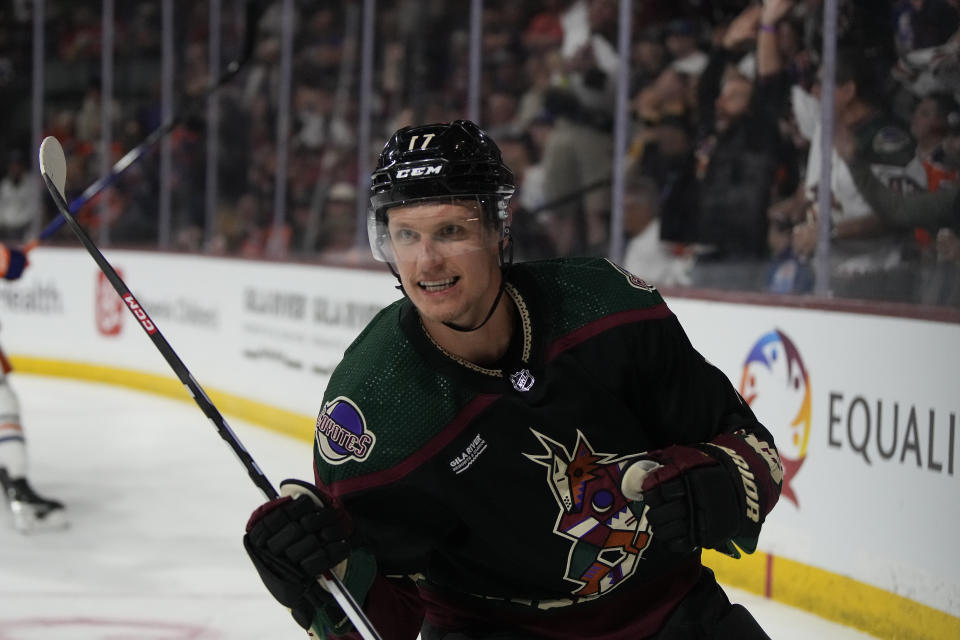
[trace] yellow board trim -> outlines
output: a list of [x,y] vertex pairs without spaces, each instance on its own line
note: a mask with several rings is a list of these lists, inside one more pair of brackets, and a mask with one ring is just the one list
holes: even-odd
[[[79,362],[20,356],[10,356],[11,365],[19,372],[101,382],[128,387],[193,403],[193,398],[181,382],[174,377],[115,367]],[[315,417],[296,413],[258,402],[233,394],[203,386],[203,390],[222,414],[228,414],[309,443],[313,442],[315,430]]]
[[825,619],[856,628],[878,638],[928,640],[943,640],[960,638],[960,618],[896,594],[848,577],[782,557],[760,552],[744,556],[737,560],[710,550],[703,553],[703,563],[712,568],[721,583],[755,593],[794,607],[809,611]]
[[[712,568],[721,583],[764,596],[835,622],[854,627],[879,638],[929,640],[960,639],[960,618],[857,580],[785,558],[761,552],[743,556],[739,561],[709,550],[703,553],[704,564]],[[27,373],[94,381],[128,387],[193,403],[191,396],[177,378],[96,364],[12,355],[9,359],[16,370]],[[309,443],[313,442],[315,418],[281,409],[218,390],[204,388],[210,398],[221,412]]]

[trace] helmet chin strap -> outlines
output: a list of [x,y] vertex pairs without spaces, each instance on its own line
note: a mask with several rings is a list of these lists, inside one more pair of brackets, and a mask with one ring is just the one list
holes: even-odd
[[503,293],[505,286],[505,269],[501,266],[501,281],[498,292],[484,320],[477,325],[471,328],[462,326],[451,322],[444,321],[442,324],[451,329],[464,333],[478,330],[486,324],[492,316],[498,305]]
[[507,274],[512,264],[513,256],[513,243],[509,227],[504,226],[501,231],[501,240],[498,249],[501,276],[501,280],[497,294],[490,308],[483,321],[471,328],[462,326],[451,322],[442,322],[445,326],[456,331],[465,333],[475,331],[484,326],[490,319],[494,313],[500,301],[505,288]]

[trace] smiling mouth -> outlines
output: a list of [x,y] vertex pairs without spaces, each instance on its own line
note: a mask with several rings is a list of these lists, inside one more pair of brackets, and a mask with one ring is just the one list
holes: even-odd
[[445,290],[455,285],[460,278],[457,276],[442,280],[426,281],[419,281],[418,284],[421,288],[428,292],[436,292]]

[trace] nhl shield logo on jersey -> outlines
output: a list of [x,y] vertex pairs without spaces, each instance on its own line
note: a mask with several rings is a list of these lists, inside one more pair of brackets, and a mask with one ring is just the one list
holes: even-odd
[[529,370],[530,369],[524,368],[510,375],[509,378],[514,388],[520,392],[526,392],[533,388],[535,381],[535,379]]
[[547,468],[546,481],[560,509],[553,532],[570,540],[571,546],[564,572],[564,579],[575,584],[572,595],[581,599],[591,599],[604,595],[621,584],[636,571],[640,559],[652,540],[652,531],[647,521],[644,504],[628,500],[621,494],[620,485],[623,470],[637,455],[616,457],[612,454],[597,453],[579,430],[572,455],[565,447],[531,428],[533,434],[547,452],[542,454],[523,454],[530,460]]
[[340,396],[327,403],[317,418],[316,427],[316,444],[323,458],[332,464],[341,464],[351,460],[362,461],[366,459],[372,450],[376,440],[375,434],[367,429],[364,417],[359,408],[348,397]]

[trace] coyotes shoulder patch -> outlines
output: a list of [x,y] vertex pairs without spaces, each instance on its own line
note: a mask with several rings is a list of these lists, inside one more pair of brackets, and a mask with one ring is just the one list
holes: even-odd
[[376,442],[376,435],[368,429],[363,414],[357,405],[347,397],[340,396],[327,403],[318,416],[316,424],[316,443],[322,457],[331,464],[341,464],[351,460],[363,461],[368,457]]

